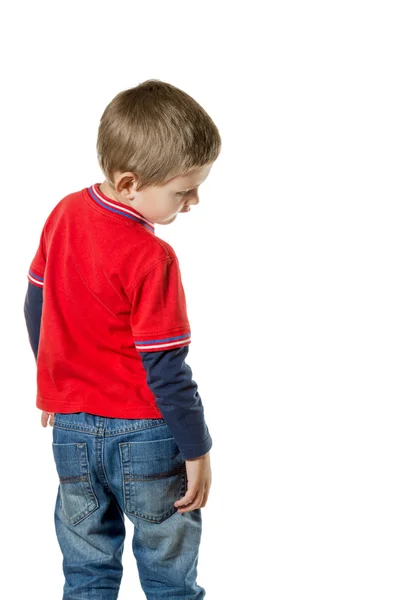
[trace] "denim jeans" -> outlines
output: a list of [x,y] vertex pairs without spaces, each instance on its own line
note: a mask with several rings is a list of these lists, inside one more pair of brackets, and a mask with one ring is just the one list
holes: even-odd
[[123,569],[121,561],[125,536],[125,514],[134,525],[132,548],[136,561],[141,586],[147,599],[198,600],[204,598],[206,591],[196,583],[198,556],[202,527],[201,508],[179,514],[173,503],[185,495],[187,488],[187,477],[184,459],[164,419],[129,419],[109,418],[80,412],[68,414],[55,413],[54,420],[52,449],[59,481],[54,517],[57,538],[63,555],[63,570],[65,578],[63,600],[115,600],[118,596]]

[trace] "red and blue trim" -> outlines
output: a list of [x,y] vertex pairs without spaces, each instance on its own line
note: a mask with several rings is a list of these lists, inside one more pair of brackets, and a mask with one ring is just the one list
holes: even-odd
[[121,215],[127,218],[140,223],[140,224],[153,233],[155,232],[155,227],[154,223],[142,216],[138,211],[119,202],[109,198],[102,193],[99,187],[100,183],[96,183],[87,188],[87,189],[92,200],[99,206],[113,213]]
[[28,276],[29,281],[36,285],[36,286],[43,287],[44,283],[44,277],[41,277],[39,276],[30,269],[29,269],[27,278]]
[[135,346],[139,352],[140,351],[145,352],[149,350],[161,350],[172,349],[176,347],[180,346],[184,344],[186,345],[191,342],[191,332],[183,335],[172,337],[142,341],[134,340]]

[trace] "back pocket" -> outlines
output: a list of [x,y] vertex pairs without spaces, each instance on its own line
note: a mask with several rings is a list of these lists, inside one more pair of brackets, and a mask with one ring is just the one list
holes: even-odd
[[98,508],[99,504],[92,487],[90,477],[86,443],[75,443],[57,444],[53,442],[52,446],[54,458],[59,478],[60,486],[60,509],[65,517],[72,525],[76,525]]
[[187,478],[185,462],[174,439],[174,438],[140,442],[127,442],[119,444],[122,470],[125,504],[125,509],[127,513],[150,522],[161,523],[179,509],[173,503],[185,495],[187,487]]

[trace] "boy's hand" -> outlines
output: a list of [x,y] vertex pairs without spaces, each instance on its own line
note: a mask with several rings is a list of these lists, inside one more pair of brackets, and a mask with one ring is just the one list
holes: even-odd
[[54,425],[54,413],[50,413],[43,411],[42,412],[41,419],[41,423],[43,427],[46,427],[48,422],[49,416],[50,418],[49,425],[52,426]]
[[202,508],[206,505],[212,481],[212,476],[210,462],[210,452],[197,458],[185,461],[188,483],[188,487],[185,496],[175,502],[173,506],[183,508],[178,508],[178,512],[182,513],[194,510],[198,508]]

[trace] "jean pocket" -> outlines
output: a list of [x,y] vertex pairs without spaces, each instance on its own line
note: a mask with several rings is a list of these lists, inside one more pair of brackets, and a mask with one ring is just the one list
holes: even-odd
[[125,511],[129,514],[153,523],[160,523],[169,517],[179,509],[173,505],[176,501],[185,495],[187,487],[187,478],[185,462],[174,439],[170,438],[158,440],[119,443],[124,493]]
[[60,509],[65,517],[72,525],[76,525],[87,517],[98,508],[99,504],[92,487],[89,469],[89,464],[86,443],[70,443],[58,444],[53,442],[52,446],[55,463],[59,478],[60,486]]

